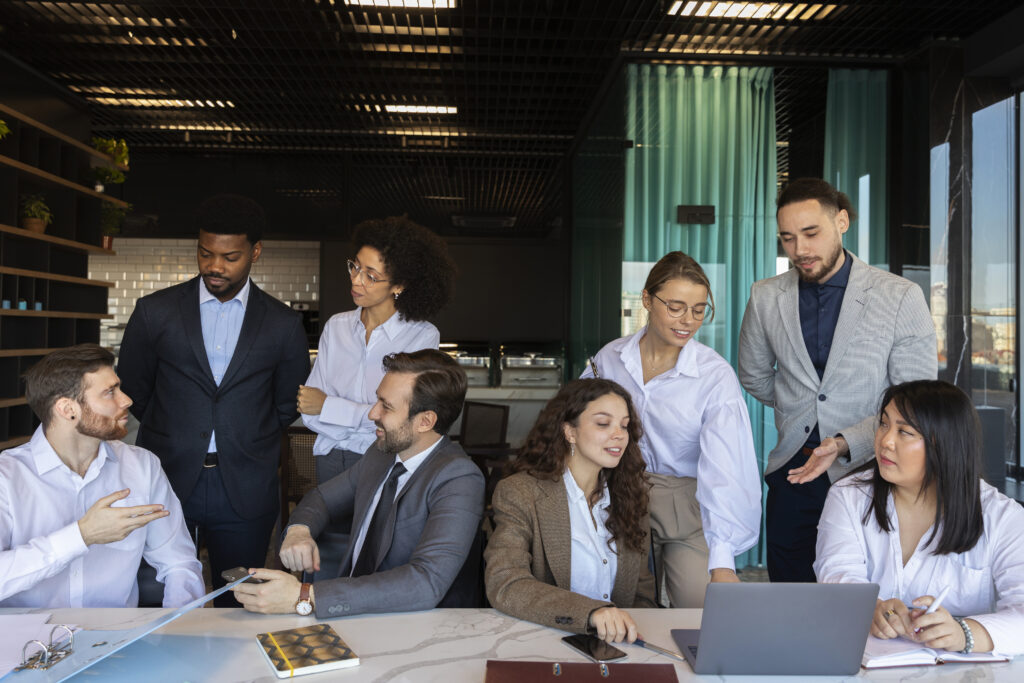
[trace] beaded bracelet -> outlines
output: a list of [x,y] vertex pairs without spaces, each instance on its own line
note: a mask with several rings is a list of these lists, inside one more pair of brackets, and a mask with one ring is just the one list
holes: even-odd
[[974,648],[974,640],[972,632],[969,626],[966,622],[964,618],[958,617],[952,617],[959,625],[963,631],[965,638],[965,646],[960,652],[963,654],[968,654],[972,652]]

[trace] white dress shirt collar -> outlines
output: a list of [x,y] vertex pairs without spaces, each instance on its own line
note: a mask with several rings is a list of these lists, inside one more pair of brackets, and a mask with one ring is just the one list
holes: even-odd
[[[246,282],[243,286],[230,301],[236,300],[240,302],[244,310],[246,308],[250,289],[251,278],[246,278]],[[199,301],[200,305],[212,300],[218,300],[216,296],[209,292],[201,275],[199,278],[200,283],[199,290]]]
[[[633,376],[639,378],[642,385],[643,372],[641,355],[639,343],[647,332],[649,326],[644,326],[634,334],[626,339],[626,343],[622,346],[620,353],[623,363]],[[700,378],[698,354],[695,344],[696,340],[691,338],[687,344],[681,349],[674,367],[662,374],[667,378],[680,375],[695,378]]]
[[[395,463],[402,462],[406,470],[406,474],[410,476],[419,468],[431,453],[435,450],[442,440],[444,436],[438,436],[437,440],[425,449],[403,461],[397,453],[395,456]],[[400,480],[400,485],[404,486],[406,480]]]
[[[396,310],[384,323],[375,328],[382,330],[387,336],[389,340],[394,340],[407,324],[407,323]],[[363,308],[358,307],[356,319],[358,323],[357,327],[365,337],[365,326],[362,322],[361,315]]]
[[100,442],[97,456],[90,464],[85,476],[80,477],[62,460],[46,437],[42,425],[39,425],[34,433],[29,443],[32,460],[38,475],[42,476],[54,469],[64,468],[68,473],[87,482],[95,478],[107,459],[117,462],[117,457],[104,441]]

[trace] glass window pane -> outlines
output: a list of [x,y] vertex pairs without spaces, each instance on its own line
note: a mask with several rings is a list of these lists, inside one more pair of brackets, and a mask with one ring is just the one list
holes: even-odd
[[[1016,460],[1015,394],[1013,381],[1016,376],[1016,241],[1014,232],[1016,195],[1016,116],[1013,97],[976,112],[972,118],[971,230],[972,234],[971,282],[971,376],[974,400],[989,428],[986,432],[987,447],[991,449],[994,439],[1002,441],[1006,460]],[[1002,435],[997,427],[1003,425]]]

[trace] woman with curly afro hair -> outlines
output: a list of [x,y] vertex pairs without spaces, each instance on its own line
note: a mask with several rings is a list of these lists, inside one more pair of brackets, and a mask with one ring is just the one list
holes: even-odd
[[492,499],[495,529],[485,551],[487,596],[494,607],[514,617],[578,633],[595,633],[607,642],[634,641],[637,637],[635,622],[623,608],[656,607],[654,581],[648,569],[649,526],[647,481],[644,461],[638,445],[642,431],[628,391],[606,379],[586,379],[569,382],[543,409],[513,467],[515,474],[499,482]]
[[[336,314],[328,320],[321,335],[317,358],[306,384],[298,389],[297,403],[305,425],[317,434],[314,446],[317,481],[322,483],[351,467],[376,440],[375,425],[367,416],[376,399],[375,392],[383,376],[382,359],[393,353],[439,348],[439,330],[427,320],[447,304],[452,294],[456,269],[440,236],[402,216],[362,222],[355,229],[352,242],[356,247],[355,256],[347,262],[355,310]],[[321,537],[321,572],[326,575],[342,557],[348,544],[351,519],[336,521]]]

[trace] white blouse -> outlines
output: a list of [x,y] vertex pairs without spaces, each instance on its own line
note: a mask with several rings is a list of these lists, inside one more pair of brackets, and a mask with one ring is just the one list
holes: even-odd
[[[646,326],[631,336],[621,338],[604,346],[595,358],[599,376],[617,382],[629,392],[643,427],[640,448],[649,471],[657,474],[696,478],[703,530],[709,549],[709,568],[735,568],[735,556],[751,548],[757,541],[761,526],[762,482],[754,446],[748,409],[735,373],[730,365],[714,350],[692,339],[682,348],[675,367],[644,383],[639,344],[646,331]],[[589,367],[583,377],[592,377]]]
[[[942,604],[953,615],[972,618],[984,626],[992,638],[995,651],[1009,655],[1024,653],[1024,508],[985,482],[980,483],[984,531],[974,548],[959,554],[933,555],[932,551],[938,540],[938,535],[929,543],[930,529],[923,536],[918,547],[904,567],[902,563],[898,516],[890,513],[894,531],[885,532],[879,526],[872,513],[865,523],[863,518],[871,503],[870,471],[840,481],[831,487],[820,519],[814,568],[819,581],[826,583],[874,582],[880,585],[879,599],[899,598],[906,604],[923,595],[937,595],[946,585],[952,589]],[[890,512],[894,509],[891,493],[886,507]]]
[[617,570],[617,549],[614,540],[608,543],[612,536],[606,526],[610,496],[606,485],[601,497],[593,507],[593,516],[586,496],[567,468],[562,475],[568,498],[571,532],[570,573],[570,591],[598,600],[610,601]]
[[376,400],[375,392],[384,374],[382,363],[384,357],[394,352],[410,352],[439,346],[439,332],[435,326],[425,321],[406,321],[396,312],[385,322],[373,330],[367,344],[366,329],[360,318],[361,308],[333,315],[327,322],[320,337],[317,357],[306,385],[323,390],[327,396],[319,415],[301,415],[304,424],[317,435],[313,451],[315,455],[324,455],[336,448],[362,453],[376,440],[374,423],[368,419],[368,414]]

